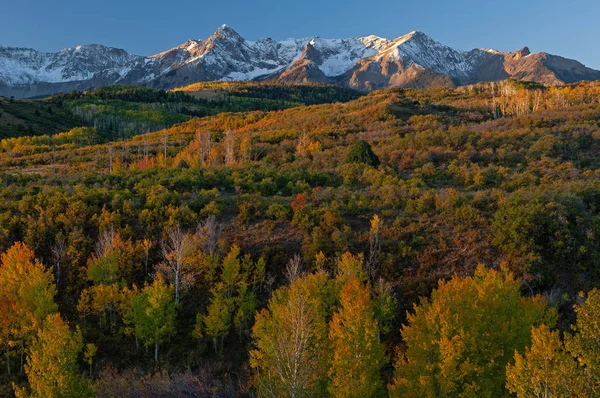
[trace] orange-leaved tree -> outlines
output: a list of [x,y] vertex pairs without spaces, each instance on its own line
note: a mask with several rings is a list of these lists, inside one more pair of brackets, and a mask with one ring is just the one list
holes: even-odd
[[357,276],[351,275],[341,291],[340,296],[340,309],[334,314],[330,324],[329,337],[333,352],[333,357],[329,374],[331,378],[330,391],[335,397],[375,397],[384,395],[383,384],[380,371],[386,361],[385,348],[379,340],[379,329],[369,287],[360,281]]
[[0,257],[0,299],[8,305],[0,307],[4,326],[2,329],[4,334],[0,338],[7,350],[7,359],[10,360],[10,348],[15,346],[23,357],[26,348],[47,315],[57,312],[58,308],[54,300],[56,289],[52,272],[46,269],[39,261],[35,259],[33,251],[23,243],[17,242]]

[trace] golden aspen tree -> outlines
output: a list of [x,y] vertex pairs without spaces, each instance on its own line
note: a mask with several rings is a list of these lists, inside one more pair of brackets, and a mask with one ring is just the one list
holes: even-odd
[[19,313],[30,321],[30,328],[36,328],[47,315],[57,311],[57,305],[53,302],[56,291],[51,271],[46,270],[44,266],[35,258],[32,250],[22,243],[18,242],[0,257],[0,295],[12,300],[18,307]]
[[[119,292],[121,281],[121,266],[125,244],[118,233],[115,232],[114,228],[106,228],[99,236],[94,255],[88,260],[87,267],[87,277],[93,284],[89,289],[85,289],[81,294],[79,308],[84,315],[86,313],[98,315],[99,326],[102,328],[106,326],[114,327],[115,323],[115,314],[119,296]],[[89,299],[89,303],[85,302]]]
[[[223,284],[219,283],[216,288],[212,289],[210,302],[208,306],[207,313],[204,317],[197,317],[197,322],[203,321],[202,334],[198,333],[196,335],[204,335],[212,340],[216,355],[223,351],[223,342],[225,338],[229,333],[231,326],[234,301],[231,297],[228,297],[227,290]],[[201,326],[197,326],[196,329],[200,330]]]
[[239,259],[240,249],[237,245],[233,245],[228,253],[223,260],[221,266],[221,280],[225,286],[227,298],[229,299],[232,297],[234,288],[238,282],[240,277],[241,264]]
[[210,150],[209,155],[207,162],[207,166],[212,166],[223,163],[222,162],[222,151],[218,148],[213,146]]
[[252,140],[250,136],[248,135],[244,135],[241,139],[240,143],[239,156],[239,157],[243,163],[247,163],[249,162],[251,158],[252,146]]
[[310,143],[310,138],[307,132],[304,132],[299,135],[298,141],[296,147],[296,153],[301,156],[305,156],[308,152],[308,147]]
[[7,370],[7,375],[11,377],[11,349],[13,342],[13,325],[15,317],[14,314],[15,306],[13,302],[4,297],[0,296],[0,349],[4,352]]
[[234,326],[241,340],[243,336],[247,333],[251,326],[252,319],[258,305],[258,300],[255,293],[251,291],[248,284],[244,283],[240,283],[237,288],[238,292],[237,297],[235,297],[235,302],[236,310],[233,319]]
[[564,344],[560,339],[558,331],[552,331],[545,325],[532,329],[532,343],[523,356],[515,351],[515,364],[507,366],[507,389],[519,397],[579,397],[598,396],[600,392],[599,358],[600,328],[597,321],[600,317],[600,291],[594,288],[588,295],[586,300],[583,304],[574,306],[577,317],[576,323],[572,327],[574,334],[564,333]]
[[357,277],[360,281],[365,282],[368,280],[368,275],[364,268],[364,256],[361,254],[355,256],[349,252],[347,252],[342,255],[338,261],[337,266],[337,279],[344,283],[348,280],[349,277],[353,275]]
[[379,274],[379,267],[382,255],[382,244],[380,236],[381,229],[383,225],[383,222],[379,216],[376,213],[370,221],[369,244],[369,249],[368,258],[366,264],[367,272],[369,277],[373,279]]
[[15,386],[15,394],[19,397],[27,396],[45,398],[71,397],[75,398],[92,396],[89,384],[79,373],[78,359],[83,347],[81,331],[78,329],[73,332],[59,314],[51,314],[44,321],[31,347],[25,368],[31,390],[31,394]]
[[332,364],[329,373],[331,380],[329,390],[334,397],[376,397],[384,395],[383,384],[380,371],[386,361],[385,348],[379,340],[379,327],[375,315],[369,288],[352,275],[342,289],[340,295],[340,310],[334,314],[330,324],[329,337],[333,352]]
[[327,322],[335,299],[334,288],[325,272],[319,272],[295,280],[290,286],[278,289],[272,297],[267,308],[257,314],[253,332],[255,349],[250,352],[250,364],[256,371],[256,385],[259,396],[276,397],[308,397],[321,396],[326,393],[330,355]]
[[517,351],[515,355],[514,365],[509,363],[506,370],[507,389],[519,398],[534,397],[542,398],[561,397],[585,397],[590,396],[584,391],[585,381],[581,369],[573,358],[566,351],[560,339],[558,331],[551,331],[547,325],[532,328],[532,343],[523,356]]
[[[23,357],[27,345],[31,340],[47,315],[57,312],[58,307],[54,301],[56,290],[51,269],[47,270],[39,261],[35,259],[33,251],[25,244],[17,242],[0,257],[0,299],[4,300],[12,305],[0,309],[7,318],[5,322],[11,326],[5,329],[11,331],[6,337],[7,348],[17,347]],[[10,357],[10,351],[6,354]]]
[[121,290],[118,305],[118,310],[123,322],[123,327],[122,329],[125,336],[129,336],[133,335],[135,338],[136,351],[139,347],[139,339],[135,332],[135,309],[134,304],[137,297],[140,293],[137,286],[135,285],[131,288],[125,287]]
[[565,335],[565,345],[568,351],[576,358],[578,363],[583,367],[587,382],[589,384],[591,391],[594,395],[600,395],[600,325],[598,321],[600,318],[600,290],[594,288],[588,294],[584,303],[580,305],[575,306],[575,311],[577,315],[577,320],[573,327],[574,335]]
[[133,298],[133,305],[132,314],[135,327],[135,333],[137,337],[143,341],[146,346],[153,345],[155,349],[154,358],[158,362],[159,345],[168,340],[175,332],[175,305],[173,288],[167,285],[160,275],[150,284],[145,286],[140,293]]
[[93,361],[95,356],[97,352],[97,347],[94,343],[89,343],[85,345],[84,354],[84,359],[85,361],[89,366],[90,377],[92,377],[93,367]]
[[432,292],[431,299],[424,299],[408,317],[408,324],[401,328],[402,337],[408,348],[402,357],[397,361],[394,381],[389,395],[396,397],[493,397],[505,395],[506,376],[505,371],[507,364],[512,361],[515,349],[522,352],[531,340],[531,327],[540,322],[555,323],[555,312],[547,308],[545,300],[539,296],[528,298],[520,296],[520,282],[515,280],[510,273],[491,270],[479,265],[473,277],[455,277],[448,281],[441,281],[437,289]]

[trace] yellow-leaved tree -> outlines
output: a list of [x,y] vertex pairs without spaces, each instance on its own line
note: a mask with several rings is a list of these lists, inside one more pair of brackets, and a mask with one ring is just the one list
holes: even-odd
[[590,394],[596,396],[600,395],[600,291],[598,289],[594,289],[588,293],[585,303],[574,308],[577,315],[577,319],[576,323],[573,327],[574,335],[569,335],[565,336],[565,346],[583,369],[589,390]]
[[53,398],[57,397],[66,398],[82,398],[92,396],[89,382],[80,375],[79,370],[78,359],[83,347],[81,331],[77,329],[74,333],[62,319],[59,314],[51,314],[44,321],[30,349],[25,368],[31,390],[31,395],[26,390],[15,387],[15,393],[17,397],[26,397]]
[[329,373],[331,380],[329,390],[334,397],[376,397],[384,395],[383,384],[380,371],[386,361],[385,348],[379,340],[379,328],[370,294],[370,289],[355,276],[351,275],[341,291],[340,296],[340,309],[333,316],[330,326],[329,337],[333,352],[333,358]]
[[519,352],[515,352],[515,363],[507,365],[507,389],[519,398],[534,397],[546,398],[555,397],[587,397],[584,386],[585,382],[581,369],[565,349],[560,339],[558,331],[551,331],[547,325],[532,328],[532,343],[523,356]]
[[389,393],[394,397],[496,397],[506,395],[506,366],[513,358],[515,350],[522,352],[531,342],[531,327],[541,322],[552,325],[556,319],[555,311],[549,310],[543,297],[521,297],[520,292],[520,282],[514,279],[510,273],[491,270],[479,265],[473,277],[457,276],[446,282],[441,281],[437,289],[433,291],[430,300],[425,299],[415,306],[415,312],[408,315],[408,324],[401,328],[402,337],[408,348],[396,364],[395,377]]
[[57,312],[58,307],[54,301],[54,297],[56,293],[52,272],[46,269],[39,261],[35,259],[33,251],[25,244],[17,242],[0,257],[0,302],[7,303],[0,308],[2,323],[0,341],[6,349],[7,368],[10,369],[10,351],[14,348],[20,353],[22,358],[26,351],[26,347],[31,341],[47,315]]
[[256,379],[257,392],[260,396],[275,397],[308,397],[321,396],[326,393],[330,355],[327,324],[335,298],[334,288],[327,274],[323,271],[296,279],[289,286],[278,289],[270,300],[267,308],[257,314],[253,332],[255,349],[250,352],[250,364],[257,371]]
[[600,325],[598,321],[600,317],[600,290],[593,289],[588,295],[584,304],[574,306],[577,317],[572,334],[565,333],[563,344],[557,331],[552,331],[545,325],[532,330],[532,345],[527,350],[524,356],[517,352],[515,354],[515,364],[507,366],[507,388],[520,398],[535,396],[540,397],[587,397],[600,395]]
[[131,300],[132,308],[131,312],[134,326],[134,334],[147,346],[154,345],[155,354],[154,359],[158,362],[158,355],[159,345],[170,339],[175,333],[175,310],[176,308],[174,290],[172,286],[167,285],[159,273],[152,284],[148,284],[136,295]]

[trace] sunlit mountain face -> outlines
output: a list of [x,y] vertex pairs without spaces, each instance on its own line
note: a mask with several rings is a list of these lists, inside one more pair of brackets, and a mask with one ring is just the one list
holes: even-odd
[[533,81],[548,85],[600,79],[600,72],[589,68],[576,61],[545,53],[532,54],[527,47],[513,53],[487,49],[457,50],[437,42],[424,33],[415,31],[392,40],[374,36],[345,39],[328,39],[312,37],[276,41],[270,38],[248,41],[229,26],[223,25],[210,37],[200,40],[189,40],[181,45],[152,56],[142,56],[130,54],[124,50],[98,45],[89,45],[67,48],[57,53],[43,53],[32,49],[0,47],[0,95],[20,97],[40,96],[75,90],[82,90],[116,84],[132,84],[164,89],[169,89],[203,81],[233,81],[266,80],[289,83],[308,82],[329,83],[364,90],[392,87],[410,87],[423,88],[435,86],[452,87],[486,81],[495,81],[510,78]]

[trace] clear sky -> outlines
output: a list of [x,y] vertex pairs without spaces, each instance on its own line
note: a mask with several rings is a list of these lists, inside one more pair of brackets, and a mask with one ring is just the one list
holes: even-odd
[[482,47],[494,48],[503,51],[514,51],[526,45],[534,52],[544,51],[579,60],[588,66],[600,69],[600,1],[596,0],[444,0],[375,1],[371,0],[211,0],[0,0],[0,45],[30,47],[45,51],[56,51],[68,46],[96,43],[122,48],[139,55],[151,55],[165,50],[192,38],[198,39],[207,37],[223,24],[228,24],[250,41],[264,36],[279,39],[290,37],[320,36],[327,38],[355,37],[373,34],[392,39],[413,30],[421,30],[436,40],[459,49]]

